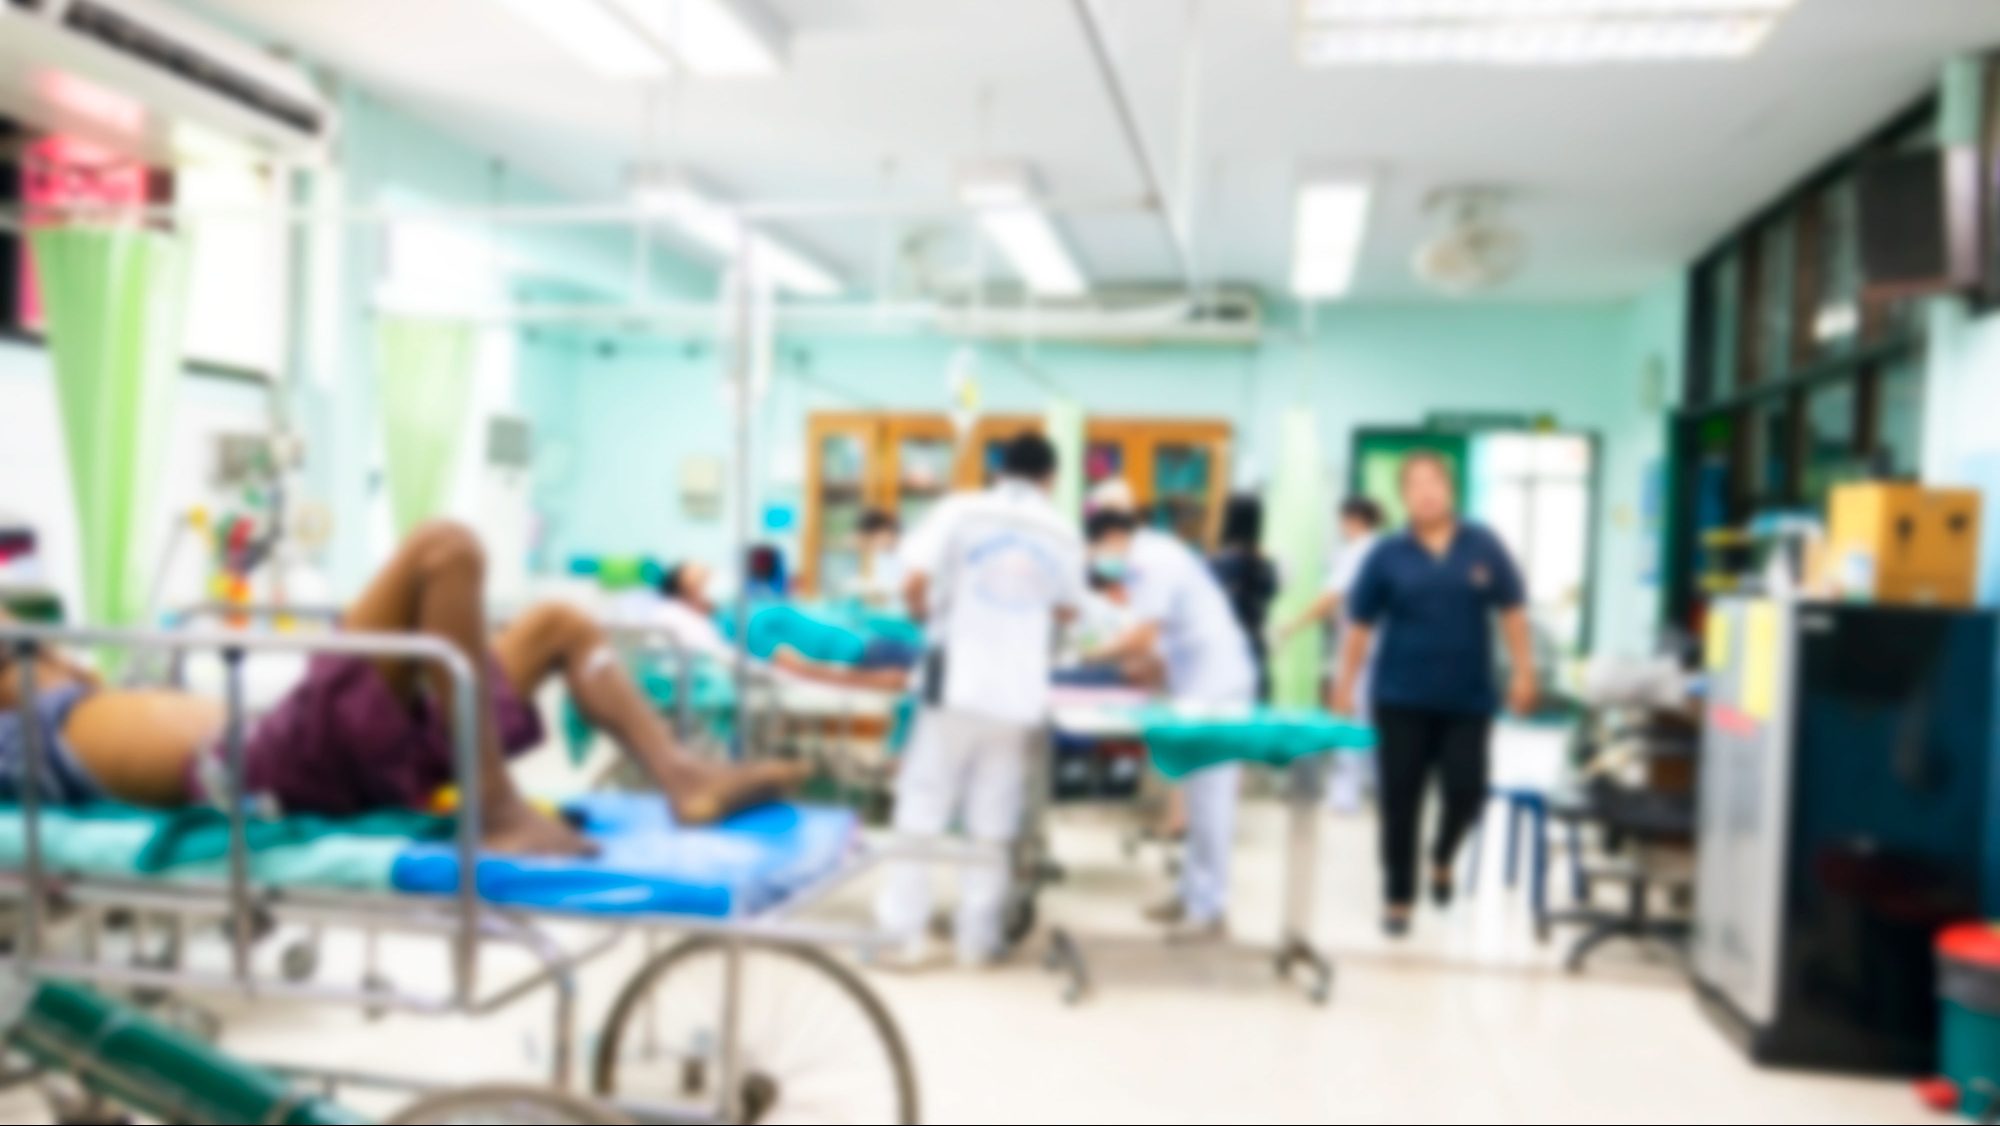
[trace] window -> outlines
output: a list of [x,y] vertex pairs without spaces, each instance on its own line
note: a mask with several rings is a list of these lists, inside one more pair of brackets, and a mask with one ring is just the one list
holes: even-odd
[[1918,477],[1922,467],[1922,438],[1925,412],[1923,370],[1915,359],[1903,359],[1884,371],[1877,385],[1875,406],[1877,423],[1874,445],[1875,469],[1879,474],[1897,477]]
[[1794,371],[1792,320],[1794,309],[1794,286],[1798,261],[1793,252],[1793,226],[1789,216],[1771,222],[1759,238],[1759,282],[1761,290],[1755,305],[1757,312],[1754,346],[1756,350],[1754,368],[1760,381],[1777,380]]
[[1865,301],[1857,176],[1860,165],[1877,154],[1936,144],[1940,102],[1930,97],[1837,157],[1723,239],[1693,270],[1690,291],[1687,398],[1673,435],[1675,485],[1669,523],[1667,590],[1670,619],[1687,628],[1697,628],[1703,592],[1712,578],[1705,544],[1726,542],[1756,517],[1777,511],[1819,510],[1839,483],[1879,475],[1915,475],[1922,461],[1922,301]]
[[1804,436],[1802,500],[1805,505],[1816,508],[1822,506],[1834,485],[1866,476],[1866,460],[1860,427],[1861,385],[1851,381],[1838,381],[1821,386],[1807,395]]
[[1475,516],[1495,530],[1517,560],[1527,582],[1530,614],[1539,631],[1567,652],[1580,652],[1586,644],[1586,607],[1590,581],[1591,500],[1593,491],[1595,452],[1591,439],[1577,434],[1491,433],[1473,438],[1472,508]]
[[283,369],[289,314],[289,226],[269,211],[282,199],[281,181],[262,168],[219,165],[191,167],[176,173],[174,188],[177,202],[213,215],[190,223],[184,233],[189,250],[185,340],[186,355],[195,362],[274,375]]
[[1861,328],[1861,275],[1858,196],[1852,176],[1843,177],[1825,190],[1820,199],[1821,231],[1818,300],[1811,332],[1814,345],[1813,358],[1817,360],[1849,353],[1855,347]]
[[1740,296],[1740,263],[1736,255],[1729,255],[1715,264],[1708,272],[1708,308],[1715,319],[1710,332],[1708,360],[1710,379],[1707,398],[1711,400],[1728,398],[1737,390],[1737,352],[1739,332]]

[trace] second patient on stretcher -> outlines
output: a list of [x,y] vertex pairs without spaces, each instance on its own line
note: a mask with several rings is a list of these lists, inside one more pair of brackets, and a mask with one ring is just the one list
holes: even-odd
[[[526,801],[508,771],[508,761],[542,742],[543,726],[531,700],[550,679],[560,677],[583,716],[641,764],[683,823],[702,824],[781,797],[802,785],[809,768],[797,763],[720,764],[688,756],[616,658],[595,620],[568,605],[545,605],[522,614],[496,635],[488,634],[484,590],[484,556],[476,536],[458,525],[439,523],[415,531],[342,618],[347,632],[422,633],[448,641],[473,663],[479,683],[479,805],[486,848],[509,854],[579,855],[591,850],[580,833]],[[430,662],[319,654],[301,684],[250,730],[246,745],[247,792],[274,800],[284,812],[347,816],[383,809],[424,809],[454,780],[449,675]],[[92,672],[59,654],[45,654],[36,662],[36,725],[46,748],[43,799],[75,804],[104,800],[167,808],[220,800],[226,776],[219,768],[228,715],[218,701],[178,691],[106,688]],[[25,782],[26,736],[19,714],[23,677],[8,655],[0,655],[0,800],[15,800]]]

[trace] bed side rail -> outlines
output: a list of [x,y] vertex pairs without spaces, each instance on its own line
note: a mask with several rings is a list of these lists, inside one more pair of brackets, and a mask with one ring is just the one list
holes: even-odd
[[[51,766],[37,715],[36,657],[59,648],[114,650],[133,654],[178,655],[194,652],[218,653],[225,665],[228,714],[223,746],[231,796],[244,794],[246,728],[242,664],[254,654],[332,654],[417,661],[441,667],[450,679],[454,770],[461,797],[456,843],[460,868],[455,933],[451,936],[454,998],[463,1006],[476,998],[481,906],[476,875],[480,841],[479,696],[474,666],[449,643],[434,637],[380,633],[281,633],[221,630],[136,630],[50,627],[0,623],[0,648],[19,658],[21,715],[26,753],[21,802],[24,826],[24,869],[30,891],[24,898],[22,942],[16,956],[23,972],[32,975],[46,935],[42,893],[47,887],[41,836],[41,784]],[[253,987],[250,961],[256,922],[250,888],[246,806],[239,796],[230,801],[229,890],[233,976],[246,991]]]

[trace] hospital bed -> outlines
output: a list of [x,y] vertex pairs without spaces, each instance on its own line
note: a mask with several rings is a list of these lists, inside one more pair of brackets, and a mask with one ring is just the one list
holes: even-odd
[[[336,654],[428,662],[449,673],[460,818],[414,838],[344,833],[342,827],[258,818],[241,801],[195,825],[159,824],[160,814],[44,808],[37,796],[49,754],[30,721],[23,802],[0,815],[0,904],[16,911],[13,942],[0,962],[29,981],[74,981],[149,997],[214,995],[353,1006],[372,1014],[487,1015],[539,994],[551,999],[549,1077],[559,1089],[572,1086],[578,1045],[578,975],[637,934],[647,958],[624,985],[596,1041],[592,1087],[639,1121],[756,1122],[783,1111],[801,1084],[835,1075],[853,1104],[834,1112],[858,1121],[918,1121],[916,1078],[898,1026],[871,989],[825,950],[867,950],[885,941],[874,931],[806,919],[806,911],[892,855],[955,863],[994,862],[982,851],[927,842],[863,842],[851,813],[794,806],[759,809],[708,829],[674,827],[662,801],[622,794],[586,800],[572,811],[604,849],[594,860],[522,860],[480,855],[476,686],[471,665],[446,643],[427,637],[250,631],[124,631],[0,625],[0,645],[22,658],[24,709],[34,708],[33,654],[52,648],[219,657],[229,706],[224,765],[240,793],[246,732],[245,665],[258,656]],[[264,937],[294,928],[358,936],[364,953],[357,982],[320,982],[311,959],[266,956]],[[412,984],[393,979],[379,957],[383,941],[421,944],[445,955],[443,981]],[[294,1067],[283,1070],[334,1091],[349,1085],[425,1091],[433,1079]],[[190,954],[190,937],[219,924],[226,935],[227,964],[206,966]],[[526,970],[495,976],[493,955],[508,948],[525,957]],[[809,1076],[788,1069],[792,1059],[818,1062]],[[774,1008],[799,1019],[747,1020]],[[792,1057],[801,1037],[825,1038]]]
[[[1330,756],[1372,749],[1374,736],[1367,728],[1317,713],[1253,709],[1234,713],[1190,711],[1161,706],[1136,689],[1054,687],[1046,742],[1052,747],[1058,737],[1143,741],[1154,768],[1173,779],[1220,762],[1240,762],[1280,772],[1287,811],[1284,893],[1278,945],[1266,952],[1279,979],[1299,981],[1315,1005],[1330,1002],[1336,973],[1332,958],[1311,939],[1317,888],[1318,829]],[[1018,878],[1009,917],[1033,916],[1032,900],[1056,868],[1048,853],[1049,786],[1033,784],[1029,823],[1014,862]],[[1068,927],[1052,926],[1044,964],[1061,977],[1064,1001],[1077,1004],[1092,993],[1095,979],[1082,942]]]

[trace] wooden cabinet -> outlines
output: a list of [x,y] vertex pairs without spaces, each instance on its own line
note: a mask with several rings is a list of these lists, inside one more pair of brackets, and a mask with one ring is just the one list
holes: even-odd
[[[983,488],[995,478],[1003,445],[1018,433],[1043,426],[1037,416],[998,415],[981,418],[963,440],[945,415],[882,413],[823,413],[809,418],[802,572],[806,589],[825,595],[852,589],[864,575],[858,532],[863,513],[872,507],[897,514],[907,530],[950,490]],[[1155,510],[1161,523],[1190,541],[1207,547],[1218,531],[1231,463],[1231,427],[1224,422],[1102,418],[1087,423],[1085,469],[1087,485],[1123,475],[1142,505]]]
[[1230,425],[1220,422],[1123,419],[1094,419],[1087,424],[1085,470],[1087,488],[1121,475],[1133,489],[1142,507],[1152,511],[1155,521],[1191,543],[1210,548],[1219,532],[1222,509],[1228,493],[1232,457]]

